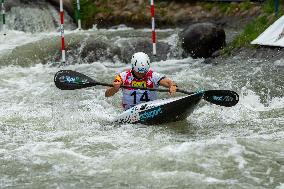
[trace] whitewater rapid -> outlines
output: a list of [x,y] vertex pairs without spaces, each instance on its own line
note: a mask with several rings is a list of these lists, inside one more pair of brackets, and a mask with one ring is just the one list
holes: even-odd
[[[62,91],[56,88],[53,82],[54,74],[61,69],[69,69],[81,72],[99,81],[111,83],[115,74],[130,67],[125,62],[95,61],[90,64],[73,62],[69,65],[60,67],[51,63],[36,62],[28,66],[5,64],[0,67],[0,188],[165,188],[269,188],[282,189],[284,185],[284,128],[283,60],[272,62],[265,60],[247,59],[243,57],[235,57],[229,62],[224,62],[214,65],[203,64],[204,59],[180,58],[169,58],[163,61],[154,61],[151,65],[153,69],[176,81],[179,87],[192,91],[200,89],[225,89],[237,91],[241,97],[239,103],[231,108],[222,107],[203,101],[185,121],[156,126],[130,125],[113,125],[108,122],[122,111],[120,106],[121,94],[105,99],[104,94],[105,88],[100,86],[74,91]],[[39,33],[33,34],[22,32],[10,31],[4,41],[1,35],[0,57],[9,55],[15,49],[52,37],[59,37],[57,33]],[[122,39],[117,37],[123,31],[119,30],[91,30],[80,32],[81,36],[104,32],[119,44]],[[166,36],[163,40],[173,46],[177,43],[177,34],[172,30],[165,30]],[[127,31],[142,36],[149,30],[135,30],[128,27]],[[77,35],[79,31],[72,31],[69,35]],[[167,98],[167,94],[160,94],[161,98]]]

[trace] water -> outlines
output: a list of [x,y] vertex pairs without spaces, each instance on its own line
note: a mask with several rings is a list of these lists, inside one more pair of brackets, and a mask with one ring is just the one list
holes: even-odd
[[[11,7],[11,9],[7,14],[6,18],[7,22],[7,27],[11,30],[15,30],[22,31],[30,33],[45,32],[51,32],[57,29],[59,30],[59,24],[58,11],[52,6],[47,4],[45,5],[38,4],[38,2],[33,2],[36,4],[30,4],[29,6],[21,3],[17,6],[15,6]],[[72,18],[65,12],[64,17],[65,15],[65,29],[75,29],[76,27],[72,20]],[[2,21],[0,25],[1,26],[2,25]]]
[[[118,60],[114,63],[109,61],[95,61],[90,64],[83,63],[77,65],[77,59],[69,59],[71,65],[60,67],[38,61],[23,67],[16,65],[2,64],[0,70],[0,184],[0,188],[142,188],[267,188],[284,189],[284,133],[283,60],[272,62],[235,56],[228,61],[215,65],[202,64],[203,60],[173,58],[163,61],[157,61],[152,64],[153,69],[175,80],[180,87],[193,91],[200,88],[234,90],[240,94],[240,103],[231,108],[221,107],[202,101],[194,113],[184,121],[156,126],[130,125],[115,125],[107,123],[121,112],[120,103],[121,93],[106,99],[104,95],[105,88],[100,86],[74,91],[60,91],[54,86],[53,79],[55,73],[60,69],[69,69],[81,72],[99,81],[111,82],[115,74],[130,67]],[[38,33],[34,35],[10,31],[10,42],[0,44],[0,56],[6,56],[14,50],[49,37],[58,38],[57,34]],[[122,34],[122,30],[81,31],[80,35],[105,34],[118,43],[122,39],[115,37]],[[176,33],[170,30],[161,32],[166,33],[163,40],[172,45],[172,49],[177,42]],[[142,36],[149,30],[135,30],[129,29],[128,32],[133,34],[133,38]],[[42,43],[42,47],[47,46],[50,43]],[[70,32],[70,36],[78,34]],[[165,93],[160,96],[167,97]]]

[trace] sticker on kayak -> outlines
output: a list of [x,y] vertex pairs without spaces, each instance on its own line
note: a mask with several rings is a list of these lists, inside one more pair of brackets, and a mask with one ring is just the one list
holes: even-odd
[[[149,108],[151,109],[141,112],[139,112],[139,108],[135,107],[134,107],[130,109],[125,113],[128,113],[116,121],[118,123],[131,123],[144,122],[150,119],[152,119],[163,113],[162,109],[159,107],[152,108],[151,105],[150,107],[146,107]],[[141,109],[144,109],[145,107],[144,108]]]
[[159,116],[157,115],[162,114],[162,110],[161,107],[156,107],[158,108],[151,109],[150,111],[142,112],[144,113],[139,113],[141,123],[142,122],[143,122],[147,120],[148,119],[154,119],[152,118]]
[[139,122],[140,118],[138,111],[137,113],[138,109],[137,107],[133,107],[130,109],[123,113],[125,113],[125,115],[124,115],[119,119],[114,122],[121,123],[134,123]]

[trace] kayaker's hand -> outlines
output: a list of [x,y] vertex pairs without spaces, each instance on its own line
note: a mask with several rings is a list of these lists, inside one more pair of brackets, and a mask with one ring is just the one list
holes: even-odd
[[113,86],[116,91],[119,91],[120,87],[122,83],[119,81],[115,81],[114,83],[113,81]]
[[177,86],[176,85],[172,85],[169,89],[169,95],[171,96],[175,95],[177,88]]

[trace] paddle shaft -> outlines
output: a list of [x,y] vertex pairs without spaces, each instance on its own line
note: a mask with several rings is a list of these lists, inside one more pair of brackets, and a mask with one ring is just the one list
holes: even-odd
[[[129,86],[121,85],[120,88],[129,88],[136,89],[145,90],[152,91],[165,92],[169,92],[169,89],[163,89],[151,88],[147,88],[137,87]],[[98,85],[105,86],[113,87],[113,85],[111,84],[99,82],[95,82],[94,85]],[[190,95],[190,94],[194,94],[194,92],[189,92],[181,89],[177,89],[177,93],[178,92]]]
[[[70,70],[61,70],[55,74],[54,80],[56,87],[57,87],[62,90],[73,90],[91,87],[98,85],[112,87],[114,86],[111,84],[106,83],[98,82],[87,76],[78,72]],[[239,100],[239,96],[236,92],[227,90],[208,90],[200,92],[203,94],[203,99],[209,102],[217,105],[229,107],[233,106],[237,104]],[[153,91],[165,92],[169,92],[169,89],[148,88],[138,87],[128,86],[122,85],[121,88],[127,88],[144,90]],[[189,95],[194,94],[199,92],[189,92],[185,90],[179,89],[175,91],[178,92],[183,93]]]
[[[232,96],[225,96],[230,94],[228,90],[225,95],[221,90],[216,92],[216,90],[210,90],[208,91],[203,91],[203,99],[214,104],[222,106],[230,107],[235,105],[236,104],[237,104],[239,98],[237,94],[232,97]],[[135,87],[122,85],[119,87],[124,88],[128,88],[145,90],[154,91],[165,92],[169,92],[169,89],[165,89],[149,88]],[[185,93],[183,94],[191,95],[198,92],[189,92],[185,90],[181,89],[177,89],[176,92]],[[113,87],[113,85],[111,84],[106,83],[94,82],[93,85],[99,85]],[[232,95],[231,93],[230,95]]]

